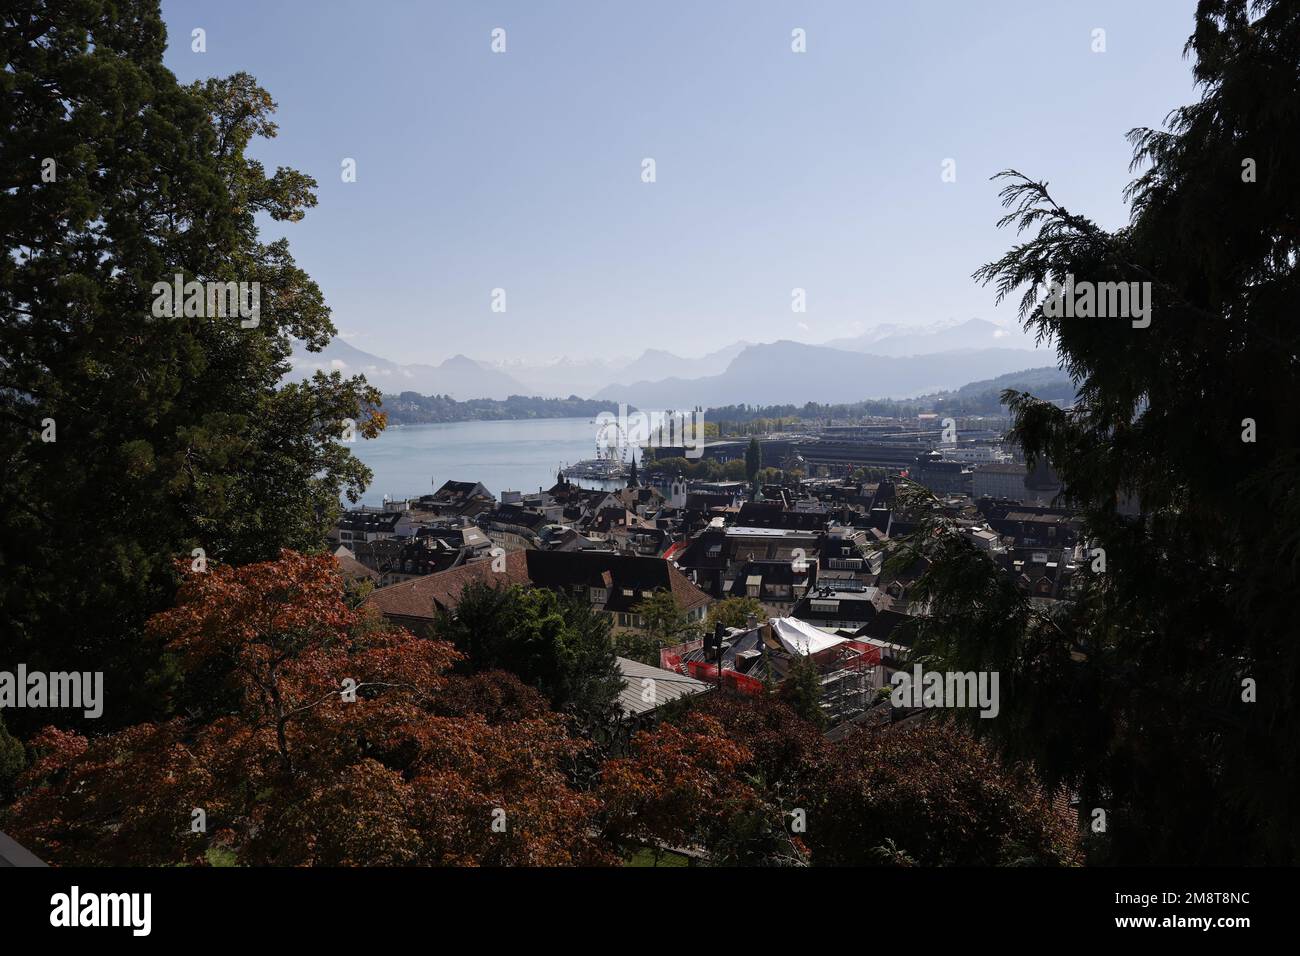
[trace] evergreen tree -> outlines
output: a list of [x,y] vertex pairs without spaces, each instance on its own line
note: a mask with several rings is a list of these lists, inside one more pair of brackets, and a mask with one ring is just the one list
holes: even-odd
[[762,461],[761,447],[756,437],[751,437],[745,456],[745,476],[752,483],[756,480]]
[[[1300,571],[1300,436],[1292,412],[1300,386],[1300,330],[1295,321],[1300,210],[1300,8],[1293,3],[1204,0],[1188,44],[1201,99],[1170,114],[1167,130],[1134,130],[1134,168],[1144,168],[1128,189],[1132,221],[1113,233],[1061,205],[1042,183],[1008,172],[1005,222],[1036,234],[975,274],[1005,296],[1025,287],[1020,308],[1027,327],[1058,344],[1064,367],[1079,384],[1079,401],[1069,410],[1022,392],[1008,394],[1014,430],[1030,461],[1049,460],[1084,517],[1090,546],[1075,600],[1052,612],[1033,605],[944,521],[924,521],[915,543],[934,560],[913,599],[929,606],[916,646],[953,669],[1000,671],[1003,701],[999,719],[973,721],[1017,759],[1032,758],[1050,783],[1077,791],[1086,823],[1105,810],[1105,832],[1094,834],[1093,859],[1115,862],[1295,862],[1300,856],[1300,733],[1296,708],[1300,671],[1294,614]],[[1072,282],[1150,283],[1150,319],[1065,317],[1046,290]],[[1142,516],[1129,519],[1121,502],[1138,501]]]

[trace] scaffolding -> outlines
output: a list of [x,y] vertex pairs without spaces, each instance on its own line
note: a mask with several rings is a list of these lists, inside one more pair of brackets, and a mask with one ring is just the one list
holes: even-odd
[[822,668],[820,705],[833,725],[854,719],[864,713],[872,705],[877,684],[877,672],[881,658],[880,648],[858,641],[847,641],[835,647],[826,660],[818,662]]

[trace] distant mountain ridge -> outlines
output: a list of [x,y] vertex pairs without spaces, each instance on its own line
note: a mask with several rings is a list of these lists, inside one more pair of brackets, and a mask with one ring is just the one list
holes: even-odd
[[877,325],[857,336],[832,340],[822,343],[825,347],[896,357],[930,354],[965,349],[979,349],[994,348],[1035,350],[1035,340],[1018,327],[1007,328],[985,320],[976,318],[962,321],[947,320],[924,326]]
[[[967,383],[959,388],[902,399],[868,399],[845,403],[787,403],[783,404],[710,406],[705,415],[711,421],[750,421],[762,417],[798,416],[808,418],[872,415],[911,415],[924,410],[952,412],[959,414],[1002,414],[1001,395],[1004,389],[1028,391],[1040,398],[1068,406],[1076,399],[1076,386],[1067,373],[1055,366],[1018,370],[995,378]],[[617,412],[617,403],[605,401],[514,396],[504,401],[477,399],[463,402],[406,391],[398,395],[384,394],[384,408],[391,424],[412,424],[476,420],[512,420],[565,417],[592,417],[604,411]]]
[[336,337],[319,353],[311,353],[298,345],[291,357],[293,368],[288,377],[292,380],[307,378],[317,369],[329,372],[337,370],[346,375],[363,374],[369,383],[386,392],[412,391],[428,395],[445,394],[461,401],[480,398],[503,399],[511,395],[526,395],[530,389],[509,374],[486,366],[463,355],[456,355],[438,365],[418,364],[400,364],[363,351]]
[[976,378],[988,378],[1038,365],[1054,354],[1022,333],[981,319],[948,320],[921,327],[880,324],[856,336],[818,345],[785,340],[760,345],[739,341],[696,358],[686,358],[660,348],[648,348],[635,358],[562,359],[550,361],[484,362],[459,354],[439,364],[399,363],[368,353],[336,337],[321,353],[310,353],[299,343],[291,357],[290,381],[306,377],[318,369],[361,375],[386,393],[414,392],[425,396],[448,395],[457,400],[504,400],[512,396],[563,398],[577,397],[628,403],[646,408],[817,401],[835,403],[871,397],[905,398],[925,393],[954,389]]
[[963,349],[927,355],[892,357],[805,344],[786,340],[770,344],[751,346],[741,351],[722,374],[690,380],[678,378],[611,386],[598,392],[594,398],[626,402],[644,408],[719,406],[735,404],[830,403],[854,402],[866,398],[901,398],[954,389],[975,379],[992,378],[1041,364],[1043,355],[1028,349]]

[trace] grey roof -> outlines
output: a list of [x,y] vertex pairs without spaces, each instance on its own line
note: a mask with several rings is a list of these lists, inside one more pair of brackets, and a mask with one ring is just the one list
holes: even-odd
[[[624,679],[624,687],[619,696],[620,709],[628,716],[638,716],[653,710],[669,701],[688,696],[710,689],[711,685],[699,680],[677,673],[618,656],[617,662]],[[653,686],[654,702],[643,699],[643,690]],[[645,685],[641,682],[646,679],[653,680],[653,685]]]
[[0,868],[19,867],[44,867],[48,865],[3,833],[0,833]]

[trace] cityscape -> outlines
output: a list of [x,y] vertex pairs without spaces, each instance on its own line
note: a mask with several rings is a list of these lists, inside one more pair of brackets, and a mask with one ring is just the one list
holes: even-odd
[[530,874],[583,873],[571,905],[586,922],[641,918],[636,880],[729,899],[808,898],[868,870],[877,931],[891,936],[943,909],[942,930],[1024,937],[1172,929],[1224,937],[1281,920],[1279,878],[1300,860],[1297,597],[1300,593],[1300,333],[1291,313],[1300,289],[1300,6],[1289,0],[959,4],[521,4],[216,4],[190,0],[15,0],[2,12],[0,422],[5,447],[0,545],[0,870],[14,932],[190,939],[210,926],[341,943],[349,911],[384,931],[423,928],[435,914],[482,927],[511,899],[519,926],[551,918]]

